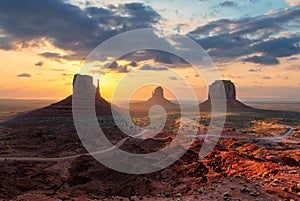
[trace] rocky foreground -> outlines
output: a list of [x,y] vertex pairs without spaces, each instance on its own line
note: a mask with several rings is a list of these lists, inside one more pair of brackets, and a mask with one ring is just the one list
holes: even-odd
[[[71,116],[49,116],[45,117],[30,115],[25,118],[17,118],[7,123],[2,126],[0,139],[1,145],[0,178],[0,197],[4,200],[265,200],[299,200],[300,184],[300,147],[298,130],[282,142],[272,141],[259,141],[251,139],[240,139],[234,136],[278,136],[287,131],[290,126],[296,127],[300,121],[294,118],[289,122],[290,115],[285,118],[269,118],[269,116],[274,117],[274,113],[256,114],[258,113],[234,114],[227,117],[227,122],[222,136],[233,136],[228,138],[221,138],[212,152],[204,160],[198,160],[198,154],[204,139],[196,139],[186,154],[178,161],[166,169],[154,173],[142,175],[130,175],[114,171],[102,165],[87,154],[76,134]],[[167,128],[153,140],[140,140],[128,139],[120,148],[126,151],[138,153],[152,152],[165,146],[171,141],[172,129]],[[106,116],[98,121],[103,124],[107,136],[114,144],[125,138]],[[203,116],[199,132],[205,131],[208,127],[209,115],[207,119]]]
[[[300,133],[298,129],[300,125],[300,114],[296,112],[289,112],[260,110],[248,107],[237,100],[234,84],[229,81],[218,81],[211,85],[208,100],[199,105],[201,113],[200,125],[198,129],[198,135],[206,134],[210,123],[211,96],[218,98],[220,86],[225,85],[225,89],[227,109],[226,121],[222,135],[214,149],[206,158],[199,160],[198,155],[204,139],[200,137],[194,140],[189,150],[178,161],[167,168],[150,174],[138,175],[133,175],[122,173],[109,169],[98,162],[86,151],[77,135],[72,118],[72,96],[50,106],[27,113],[0,124],[0,200],[35,200],[40,201],[79,200],[217,200],[260,200],[264,201],[273,200],[300,200]],[[169,113],[165,128],[152,139],[133,139],[122,133],[114,123],[111,114],[111,105],[101,97],[98,86],[95,90],[91,77],[78,75],[74,79],[79,79],[89,88],[96,91],[95,100],[95,110],[99,123],[107,138],[114,144],[122,143],[119,148],[125,151],[135,153],[151,153],[168,146],[176,134],[180,117],[177,112]],[[174,109],[174,104],[163,98],[163,89],[159,88],[153,93],[154,98],[141,105],[148,106],[164,103],[170,109]],[[138,115],[134,120],[137,125],[144,126],[150,119],[146,117]],[[295,128],[293,133],[282,140],[277,138],[291,128]],[[218,106],[218,100],[214,103]]]

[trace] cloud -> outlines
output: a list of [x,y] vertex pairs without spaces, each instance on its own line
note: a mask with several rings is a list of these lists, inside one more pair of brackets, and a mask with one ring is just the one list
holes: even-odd
[[262,79],[268,80],[273,79],[269,76],[263,76]]
[[154,24],[158,23],[161,17],[157,12],[150,7],[140,3],[132,3],[120,4],[117,6],[110,5],[106,8],[96,7],[90,7],[83,9],[62,0],[28,0],[24,1],[16,0],[0,0],[0,29],[3,30],[5,36],[1,38],[0,48],[7,50],[14,48],[14,43],[21,41],[25,43],[46,39],[52,43],[57,48],[74,52],[73,57],[64,57],[67,59],[82,59],[93,49],[99,44],[109,38],[122,32],[139,28],[144,28],[153,27]]
[[63,73],[60,75],[65,76],[73,76],[73,74],[67,73]]
[[264,65],[276,65],[280,63],[279,60],[273,57],[261,56],[252,56],[254,57],[249,57],[242,60],[242,61],[246,62],[250,62]]
[[268,56],[275,57],[287,57],[298,54],[300,53],[300,47],[296,44],[300,43],[300,37],[298,36],[294,36],[296,37],[284,38],[277,38],[272,40],[266,41],[264,41],[258,44],[253,46],[256,51],[262,52]]
[[44,62],[43,64],[43,61],[38,61],[40,62],[35,63],[35,66],[43,66]]
[[237,5],[235,2],[231,1],[225,1],[219,4],[221,7],[236,7]]
[[106,66],[105,67],[109,69],[117,69],[119,66],[117,62],[115,60],[114,62],[110,63]]
[[[198,27],[194,30],[188,33],[193,37],[207,37],[209,34],[218,33],[218,34],[225,33],[230,30],[229,27],[227,27],[231,22],[231,20],[227,19],[218,19],[220,20],[212,21],[202,26]],[[216,31],[217,30],[219,31]]]
[[277,78],[284,79],[285,80],[289,80],[289,77],[288,76],[284,76],[278,75]]
[[155,55],[154,59],[156,62],[168,64],[172,64],[173,62],[170,53],[163,52],[159,52],[159,53]]
[[258,69],[249,69],[249,72],[260,72],[262,70]]
[[[132,62],[126,65],[119,65],[115,60],[114,62],[107,64],[105,67],[111,71],[117,72],[120,73],[126,73],[130,72],[130,67],[136,67],[139,65],[135,62]],[[99,73],[99,71],[95,71],[98,73]]]
[[292,65],[286,68],[288,70],[294,70],[292,71],[296,70],[300,70],[300,65],[299,64],[297,65]]
[[137,62],[132,61],[129,65],[133,67],[137,67],[138,63],[137,65]]
[[[150,60],[153,59],[156,63],[167,64],[172,64],[171,68],[172,66],[173,68],[180,67],[185,67],[188,65],[189,65],[185,60],[177,56],[170,53],[164,51],[147,49],[148,50],[141,50],[130,53],[126,55],[119,59],[135,62],[132,64],[134,65],[140,61]],[[171,45],[169,44],[164,44],[167,45]],[[137,66],[133,66],[131,67],[135,67]]]
[[65,71],[65,69],[51,69],[52,71],[61,72]]
[[[112,5],[108,4],[104,7],[89,6],[92,4],[86,4],[84,9],[69,3],[71,1],[57,0],[28,0],[24,1],[16,0],[0,0],[0,30],[4,32],[0,37],[0,49],[9,50],[16,49],[16,44],[20,43],[23,48],[32,46],[40,43],[31,41],[48,40],[56,47],[72,54],[65,55],[53,52],[46,52],[39,54],[43,57],[61,62],[62,59],[69,60],[82,60],[99,44],[109,38],[125,31],[141,28],[153,27],[160,23],[161,17],[153,8],[142,3],[123,3],[116,5]],[[289,30],[297,30],[299,22],[300,12],[299,8],[294,7],[289,9],[281,10],[273,14],[268,14],[252,17],[244,17],[237,19],[218,19],[196,28],[187,34],[203,47],[215,61],[233,61],[238,60],[242,61],[245,56],[249,56],[257,53],[266,58],[246,58],[248,62],[257,62],[264,65],[269,65],[278,61],[277,57],[285,57],[299,54],[299,46],[295,45],[299,39],[296,34],[291,33],[289,36],[283,37],[280,34]],[[157,63],[170,64],[175,64],[180,67],[187,62],[173,55],[163,52],[149,50],[144,52],[135,52],[128,56],[129,61],[137,62],[152,59]],[[220,6],[227,7],[232,7],[238,5],[233,1],[221,1]],[[292,5],[296,5],[300,1],[292,0],[287,1]],[[251,2],[256,2],[259,0],[247,0]]]
[[48,59],[50,59],[56,61],[60,63],[64,63],[62,61],[62,59],[68,59],[64,57],[66,56],[62,56],[60,53],[50,52],[45,52],[40,54],[39,55]]
[[126,73],[130,72],[130,71],[127,66],[121,66],[118,71],[120,73]]
[[31,77],[31,74],[26,73],[22,73],[16,76],[20,77]]
[[63,58],[61,57],[63,56],[59,53],[47,52],[43,52],[45,53],[41,53],[40,55],[46,58],[55,59]]
[[230,74],[225,74],[221,76],[226,77],[232,79],[239,79],[244,78],[242,76],[238,76]]
[[[274,14],[257,16],[255,17],[245,17],[238,19],[221,19],[212,21],[202,26],[200,26],[187,34],[206,50],[208,51],[210,56],[212,56],[214,60],[218,61],[227,62],[237,60],[241,60],[243,56],[251,55],[257,53],[265,56],[266,57],[274,57],[273,59],[269,59],[265,62],[268,66],[269,63],[277,63],[276,58],[279,57],[286,57],[298,54],[300,53],[299,46],[300,48],[300,38],[295,31],[290,33],[289,36],[282,37],[280,34],[289,30],[298,30],[297,24],[300,17],[300,9],[293,8],[279,11]],[[259,58],[264,60],[267,58]],[[257,60],[257,58],[251,58]]]
[[11,39],[7,37],[0,37],[0,49],[7,50],[11,50],[13,49],[13,45],[11,43]]
[[286,0],[287,3],[291,6],[299,6],[300,4],[300,0]]
[[151,71],[168,71],[168,68],[166,67],[157,66],[153,66],[147,64],[143,65],[141,68],[140,66],[140,70]]

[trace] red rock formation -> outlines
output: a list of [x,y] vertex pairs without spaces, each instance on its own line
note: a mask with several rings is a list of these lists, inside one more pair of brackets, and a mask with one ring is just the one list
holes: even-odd
[[[72,95],[71,95],[66,98],[58,102],[46,107],[33,111],[28,114],[33,115],[39,115],[43,116],[48,115],[57,115],[68,116],[72,116]],[[96,88],[95,99],[95,104],[96,114],[99,115],[110,115],[111,113],[111,104],[101,97],[99,86],[99,83]],[[95,86],[93,84],[93,79],[91,76],[85,75],[76,74],[73,79],[73,88],[74,86],[75,80],[80,77],[80,78],[84,80],[83,84],[84,90],[95,90]]]
[[[211,110],[211,98],[212,96],[215,103],[214,106],[217,109],[223,105],[223,101],[225,101],[226,101],[227,109],[227,111],[240,110],[248,110],[252,108],[244,104],[236,99],[236,89],[234,84],[229,80],[217,80],[209,86],[209,89],[208,100],[200,104],[200,110],[204,111],[209,110]],[[226,100],[224,100],[224,98],[222,92],[225,91],[225,94]]]
[[231,100],[231,99],[234,100],[236,99],[236,89],[234,84],[229,80],[218,80],[209,86],[209,92],[208,99],[210,99],[211,95],[215,98],[220,99],[222,99],[222,88],[224,87],[225,92],[226,96],[226,99]]
[[160,105],[161,106],[168,112],[174,111],[178,111],[180,109],[178,105],[166,99],[164,96],[163,88],[161,87],[157,87],[152,93],[152,97],[147,100],[147,101],[136,103],[131,103],[130,106],[130,110],[135,111],[144,112],[148,112],[151,107],[156,105]]
[[164,97],[164,95],[162,87],[157,87],[152,94],[152,98],[157,98],[160,99],[158,98],[163,99]]

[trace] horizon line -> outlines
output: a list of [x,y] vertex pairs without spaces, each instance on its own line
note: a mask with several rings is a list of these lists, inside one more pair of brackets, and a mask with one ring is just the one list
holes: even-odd
[[[289,99],[271,98],[237,98],[237,100],[239,100],[243,102],[266,102],[270,101],[281,102],[299,102],[300,104],[300,100],[298,99]],[[8,100],[23,101],[59,101],[65,99],[63,98],[36,98],[38,97],[32,98],[5,98],[7,97],[1,98],[0,96],[0,100],[5,100],[10,101]],[[143,99],[133,99],[129,101],[145,101],[149,99],[147,98]],[[124,102],[128,100],[122,99],[117,99],[119,100],[114,100],[118,102]],[[168,100],[176,102],[179,102],[175,99],[168,99]],[[190,99],[182,99],[182,101],[193,101]],[[204,101],[208,99],[198,99],[198,102]],[[107,99],[103,97],[103,98],[109,102],[111,102],[111,99]]]

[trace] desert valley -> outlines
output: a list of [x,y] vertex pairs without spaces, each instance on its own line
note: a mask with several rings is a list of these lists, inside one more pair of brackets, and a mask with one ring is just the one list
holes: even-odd
[[[1,123],[0,132],[1,149],[0,154],[0,197],[4,200],[111,200],[236,200],[299,200],[300,192],[300,130],[300,112],[290,111],[258,109],[246,105],[236,99],[236,87],[231,81],[216,81],[210,88],[208,99],[199,105],[201,118],[197,135],[189,149],[178,161],[165,169],[152,173],[140,175],[135,175],[117,172],[106,167],[97,161],[85,149],[77,135],[72,116],[72,96],[49,106],[20,114]],[[176,134],[180,117],[180,112],[176,104],[164,98],[163,88],[159,87],[155,90],[149,100],[145,102],[135,103],[131,105],[133,120],[137,125],[147,124],[147,115],[141,115],[141,109],[148,109],[154,105],[160,105],[165,108],[168,113],[168,119],[164,129],[153,138],[143,139],[136,139],[123,134],[114,123],[111,113],[111,104],[101,97],[98,86],[95,98],[95,108],[99,124],[110,141],[124,151],[134,153],[149,153],[162,149],[170,143]],[[220,82],[224,84],[227,109],[226,120],[222,134],[213,150],[203,159],[198,158],[199,151],[205,139],[211,117],[210,104],[210,95],[217,93]]]

